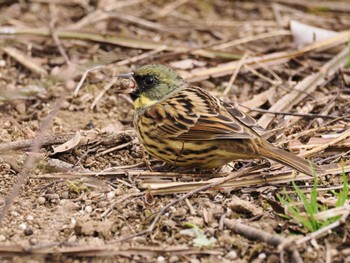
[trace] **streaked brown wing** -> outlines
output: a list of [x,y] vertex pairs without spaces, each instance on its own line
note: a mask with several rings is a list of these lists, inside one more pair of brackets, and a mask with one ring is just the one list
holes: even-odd
[[248,115],[232,105],[225,102],[221,102],[222,104],[230,114],[242,124],[249,128],[253,129],[254,131],[260,135],[264,132],[266,132],[265,129],[258,125],[255,119]]
[[156,133],[160,136],[168,138],[184,140],[203,140],[226,139],[250,139],[255,137],[253,132],[251,132],[237,121],[231,113],[229,113],[221,102],[204,90],[194,87],[187,87],[180,91],[173,96],[158,104],[146,110],[145,115],[154,119],[156,124],[152,132]]

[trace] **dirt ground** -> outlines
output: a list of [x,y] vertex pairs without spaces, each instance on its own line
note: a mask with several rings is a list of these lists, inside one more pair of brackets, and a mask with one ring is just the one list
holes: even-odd
[[[336,215],[337,194],[344,188],[340,165],[345,164],[346,177],[349,182],[350,140],[350,70],[346,66],[350,57],[347,49],[350,24],[350,3],[346,1],[291,1],[287,0],[265,1],[194,1],[96,0],[50,1],[46,0],[6,1],[0,1],[0,193],[3,209],[0,215],[0,257],[2,262],[267,262],[350,262],[349,197]],[[248,160],[232,163],[219,172],[183,171],[162,167],[163,163],[148,156],[136,138],[132,125],[134,110],[129,94],[132,84],[114,77],[118,74],[130,72],[139,66],[154,63],[168,65],[189,81],[206,89],[226,102],[237,104],[257,120],[259,124],[271,132],[266,135],[275,145],[311,158],[326,171],[317,180],[318,203],[331,213],[322,218],[340,215],[344,219],[340,224],[314,236],[288,212],[276,196],[289,193],[297,204],[302,204],[290,182],[296,181],[309,199],[313,184],[312,178],[294,173],[288,168],[276,169],[266,160]],[[184,201],[176,202],[182,196],[218,178],[249,167],[255,170],[222,185],[189,196]],[[150,233],[127,238],[149,228],[158,214],[160,219]],[[173,204],[159,215],[160,210],[174,200]],[[309,26],[325,29],[321,33]],[[264,238],[259,240],[259,229]]]

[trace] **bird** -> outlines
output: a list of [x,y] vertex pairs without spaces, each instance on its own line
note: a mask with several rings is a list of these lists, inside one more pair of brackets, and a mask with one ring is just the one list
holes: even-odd
[[253,118],[236,107],[217,98],[201,87],[195,86],[183,79],[176,71],[160,64],[152,64],[139,67],[132,73],[117,75],[122,78],[131,78],[135,84],[135,88],[130,95],[135,109],[134,126],[138,139],[150,155],[171,165],[182,167],[196,167],[204,169],[210,169],[219,168],[232,161],[244,159],[269,159],[290,167],[302,173],[313,176],[315,170],[320,170],[317,166],[309,161],[283,149],[279,149],[259,135],[262,129]]

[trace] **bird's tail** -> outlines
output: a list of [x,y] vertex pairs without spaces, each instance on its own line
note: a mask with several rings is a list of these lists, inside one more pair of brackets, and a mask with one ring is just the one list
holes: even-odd
[[321,170],[318,166],[313,163],[294,154],[281,149],[279,149],[272,147],[267,146],[263,147],[260,147],[259,150],[260,155],[266,158],[271,159],[286,165],[298,171],[308,175],[313,176],[315,171],[316,173],[321,171]]

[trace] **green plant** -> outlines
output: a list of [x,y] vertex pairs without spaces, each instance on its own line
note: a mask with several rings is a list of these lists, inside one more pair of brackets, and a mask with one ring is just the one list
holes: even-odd
[[[308,199],[301,189],[293,181],[292,183],[293,187],[296,192],[297,196],[302,203],[303,208],[304,212],[297,206],[290,195],[287,193],[283,199],[279,194],[277,196],[279,200],[290,212],[292,216],[283,215],[283,217],[292,218],[300,222],[306,228],[310,231],[313,232],[323,227],[332,223],[340,218],[339,216],[330,217],[324,220],[317,219],[316,215],[320,212],[328,210],[328,206],[318,204],[317,199],[318,194],[317,189],[317,176],[314,171],[314,178],[313,187],[310,193],[310,198]],[[338,199],[335,207],[342,207],[348,197],[349,189],[347,180],[345,172],[343,166],[342,173],[343,187],[339,194],[337,194]]]
[[344,166],[342,166],[342,173],[343,187],[342,191],[338,194],[334,194],[338,196],[337,204],[336,202],[336,207],[340,207],[344,205],[347,199],[348,199],[349,189],[347,178],[345,173]]
[[189,228],[193,233],[195,235],[195,239],[194,237],[193,242],[194,246],[201,247],[211,247],[215,245],[216,239],[213,237],[212,236],[209,240],[204,233],[198,226],[194,224],[189,222],[186,222],[182,225]]
[[77,194],[79,194],[83,192],[87,191],[90,189],[81,181],[74,181],[68,180],[67,179],[66,184],[68,187],[69,191],[74,192]]

